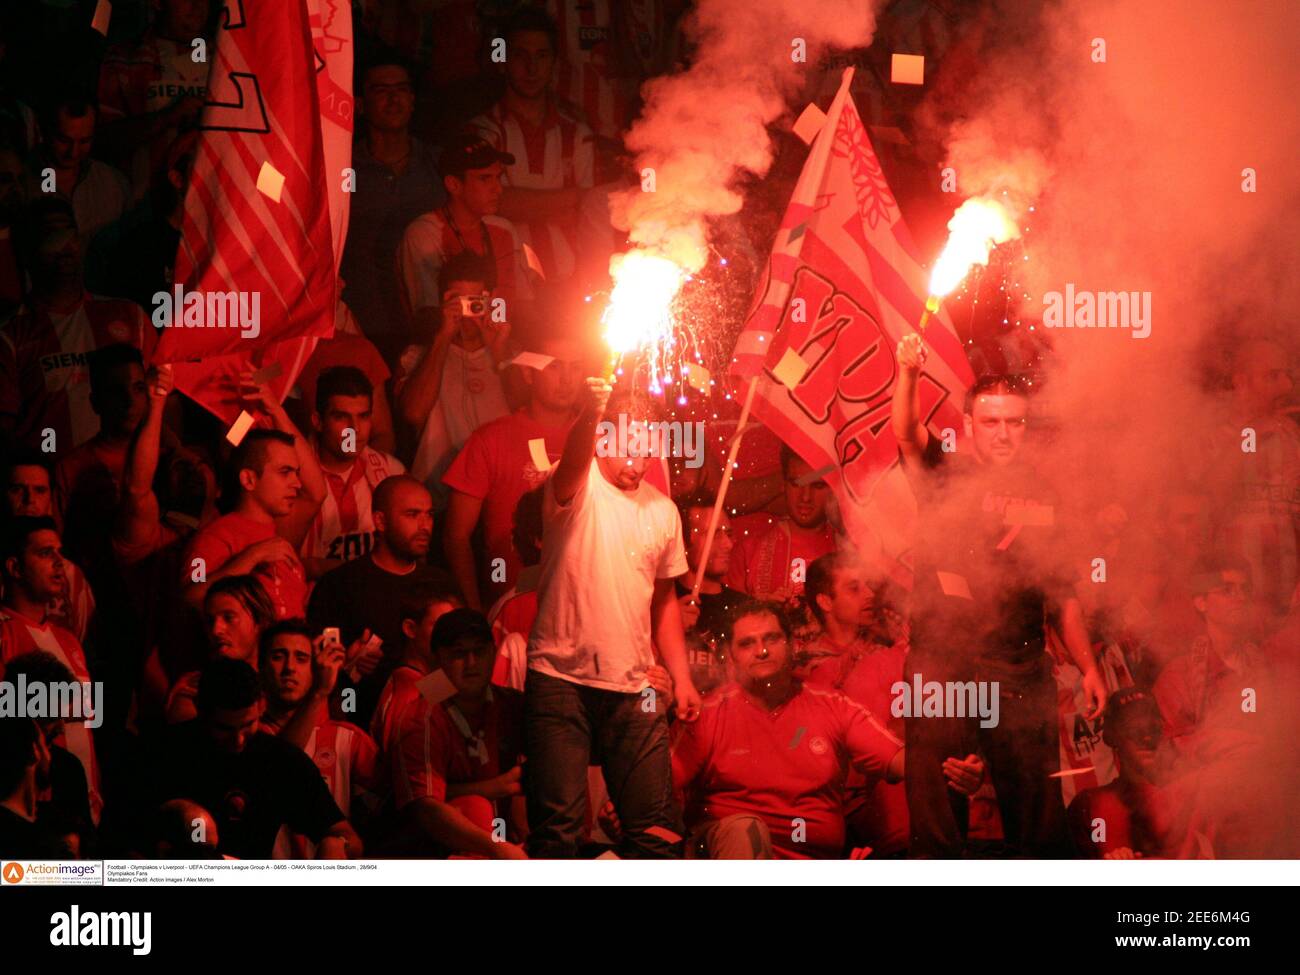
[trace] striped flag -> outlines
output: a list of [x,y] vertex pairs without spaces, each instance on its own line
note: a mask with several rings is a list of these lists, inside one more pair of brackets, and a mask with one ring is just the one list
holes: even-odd
[[279,371],[268,382],[283,400],[319,339],[332,334],[337,302],[337,273],[347,222],[346,168],[350,165],[352,125],[352,14],[347,0],[225,0],[193,168],[188,187],[175,278],[181,297],[199,294],[205,312],[218,304],[210,296],[234,293],[258,313],[256,328],[218,327],[200,312],[191,319],[175,306],[171,324],[161,336],[155,361],[175,363],[176,387],[229,423],[241,410],[236,376],[245,370]]
[[[891,395],[897,374],[896,343],[922,317],[927,277],[849,92],[853,71],[848,69],[803,169],[777,235],[758,301],[737,341],[731,370],[741,376],[759,376],[753,414],[816,470],[824,470],[837,499],[847,531],[861,553],[881,571],[910,588],[910,548],[917,509],[898,462],[897,446],[890,424]],[[950,319],[941,312],[924,334],[932,354],[919,383],[923,418],[932,430],[961,429],[962,395],[974,378]]]

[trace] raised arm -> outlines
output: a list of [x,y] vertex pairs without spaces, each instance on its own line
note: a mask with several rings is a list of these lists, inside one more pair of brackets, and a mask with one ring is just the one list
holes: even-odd
[[594,453],[596,432],[613,388],[601,377],[589,377],[586,381],[586,402],[582,412],[575,422],[566,439],[560,460],[552,476],[552,489],[556,502],[562,506],[567,505],[577,494],[588,475]]
[[913,333],[903,337],[897,348],[897,357],[900,369],[892,400],[891,425],[906,467],[919,467],[930,436],[921,420],[920,413],[918,378],[926,360],[927,352],[920,335]]
[[415,314],[416,334],[434,333],[434,339],[427,353],[421,360],[403,386],[398,401],[399,413],[406,422],[419,431],[439,399],[442,379],[452,339],[459,325],[458,306],[454,308],[422,308]]
[[165,403],[174,383],[171,365],[162,365],[149,371],[148,413],[134,435],[127,454],[117,521],[114,530],[117,539],[129,546],[145,545],[152,539],[160,518],[160,506],[152,487],[159,460]]

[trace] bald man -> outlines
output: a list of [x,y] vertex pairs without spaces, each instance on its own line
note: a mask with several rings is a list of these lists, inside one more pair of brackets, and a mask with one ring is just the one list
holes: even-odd
[[308,610],[308,624],[316,634],[326,627],[337,627],[345,647],[367,630],[383,641],[384,658],[379,667],[357,685],[357,713],[347,715],[348,720],[367,727],[379,693],[393,668],[404,641],[401,625],[401,607],[410,591],[429,584],[446,591],[459,593],[451,574],[426,564],[433,533],[433,504],[430,492],[420,481],[408,475],[396,475],[383,480],[375,489],[371,500],[376,542],[371,552],[324,574],[313,591]]

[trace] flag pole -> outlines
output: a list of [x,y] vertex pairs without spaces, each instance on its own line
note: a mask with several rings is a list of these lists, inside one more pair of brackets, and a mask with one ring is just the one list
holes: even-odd
[[[755,374],[750,381],[737,424],[736,433],[732,439],[723,473],[711,514],[699,563],[696,572],[691,594],[692,602],[698,599],[727,492],[732,478],[735,462],[751,409],[757,386],[759,375]],[[684,526],[685,531],[689,531],[689,526]]]

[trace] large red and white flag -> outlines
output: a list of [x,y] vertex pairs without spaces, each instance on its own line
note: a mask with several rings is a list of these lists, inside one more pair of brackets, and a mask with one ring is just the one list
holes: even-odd
[[286,396],[318,339],[332,334],[338,294],[337,270],[347,224],[346,168],[350,166],[352,127],[352,14],[346,0],[225,0],[194,163],[187,192],[169,326],[160,339],[155,361],[175,363],[176,387],[229,423],[241,411],[237,378],[241,371],[264,370],[280,399]]
[[[897,374],[896,345],[922,316],[927,277],[848,90],[853,69],[848,69],[803,169],[777,235],[758,302],[737,342],[731,370],[738,375],[759,377],[753,414],[831,483],[847,530],[860,551],[885,573],[910,588],[910,549],[916,512],[914,499],[899,466],[897,446],[890,424],[891,397]],[[961,429],[962,396],[974,378],[951,321],[941,312],[924,333],[932,354],[920,382],[922,416],[933,430]]]

